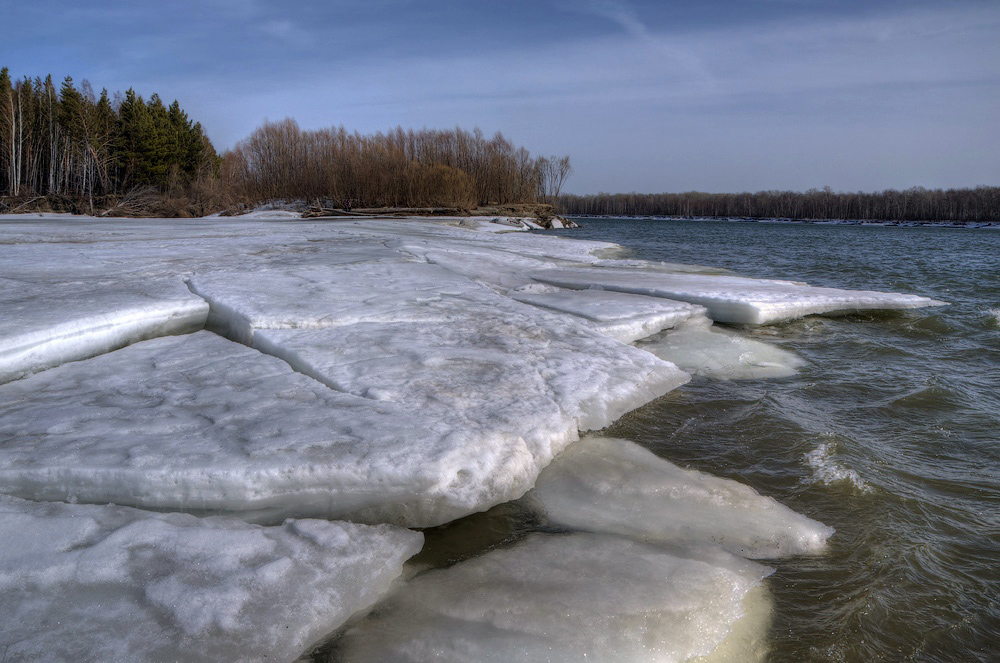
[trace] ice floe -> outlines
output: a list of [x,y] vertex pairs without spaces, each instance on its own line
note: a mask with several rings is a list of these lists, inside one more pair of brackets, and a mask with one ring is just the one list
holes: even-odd
[[233,512],[249,519],[278,523],[285,516],[349,517],[370,522],[395,522],[418,526],[437,524],[524,494],[541,468],[516,432],[461,429],[424,414],[383,401],[338,392],[292,370],[288,364],[205,331],[192,335],[147,341],[87,361],[68,364],[3,386],[0,408],[0,492],[32,499],[74,500],[172,510]]
[[638,346],[692,374],[727,380],[774,378],[794,375],[806,363],[800,357],[788,351],[767,343],[744,337],[734,332],[714,327],[706,320],[691,320],[668,332],[643,340]]
[[869,309],[908,309],[945,304],[925,297],[907,294],[845,290],[809,286],[798,282],[719,275],[672,273],[656,270],[555,268],[533,272],[529,275],[535,280],[557,286],[576,289],[601,288],[614,291],[662,297],[697,304],[707,308],[709,317],[717,322],[760,325],[799,318],[811,314],[836,314]]
[[540,504],[551,522],[573,529],[626,536],[642,541],[680,544],[711,543],[747,558],[770,558],[817,552],[823,549],[832,529],[800,514],[738,482],[679,467],[626,440],[588,436],[566,449],[543,471],[530,495]]
[[389,595],[370,616],[352,628],[336,643],[339,659],[356,663],[391,661],[501,662],[624,661],[687,661],[710,653],[731,634],[734,625],[745,613],[745,600],[770,570],[714,549],[670,550],[613,536],[580,533],[564,535],[534,534],[507,549],[499,549],[449,568],[422,573]]
[[403,562],[421,548],[421,534],[384,525],[376,527],[314,520],[289,521],[278,527],[259,527],[229,518],[199,518],[182,514],[156,514],[123,507],[36,503],[0,495],[0,590],[3,617],[0,621],[0,651],[5,662],[34,661],[121,663],[136,661],[293,661],[307,648],[345,622],[352,615],[371,606],[401,572]]
[[644,338],[693,318],[703,318],[707,310],[703,307],[661,298],[598,290],[566,290],[553,288],[549,291],[538,291],[529,286],[524,286],[507,294],[511,297],[525,303],[584,318],[594,328],[602,333],[625,343]]

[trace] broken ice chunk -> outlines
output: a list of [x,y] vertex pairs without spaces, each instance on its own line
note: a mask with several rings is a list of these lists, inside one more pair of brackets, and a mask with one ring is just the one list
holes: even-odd
[[0,620],[0,647],[4,661],[124,662],[129,661],[293,661],[308,647],[343,624],[352,614],[370,607],[400,573],[404,561],[421,549],[422,534],[384,525],[376,527],[314,520],[289,521],[279,527],[261,527],[226,518],[200,518],[179,514],[156,514],[123,507],[36,503],[0,495],[0,591],[4,618]]
[[804,360],[792,353],[772,345],[745,337],[733,332],[714,327],[706,319],[704,322],[690,321],[666,333],[644,340],[638,346],[692,374],[725,380],[753,379],[785,377],[793,375],[805,364]]
[[411,580],[381,602],[373,614],[346,632],[336,645],[341,659],[358,663],[390,661],[500,662],[655,661],[685,661],[714,651],[744,614],[744,601],[770,570],[712,548],[672,551],[618,537],[589,534],[550,535],[534,534],[507,549],[500,549],[442,570],[430,571]]
[[507,293],[512,298],[525,303],[580,317],[586,320],[595,329],[622,342],[627,343],[647,337],[696,317],[704,317],[707,310],[703,307],[661,298],[599,290],[560,290],[553,292],[532,292],[529,287]]
[[651,270],[627,270],[607,268],[575,269],[569,267],[533,271],[530,276],[537,281],[566,288],[583,289],[598,287],[608,290],[662,297],[702,305],[708,309],[708,317],[718,322],[737,324],[766,324],[799,318],[811,314],[833,314],[872,309],[906,309],[941,305],[945,303],[914,295],[815,287],[795,282],[719,275],[669,273]]
[[537,499],[552,522],[574,529],[622,535],[642,541],[678,543],[714,543],[735,554],[750,558],[772,558],[821,551],[833,529],[800,514],[738,482],[679,467],[628,441],[594,436],[582,439],[565,450],[543,471],[530,495]]

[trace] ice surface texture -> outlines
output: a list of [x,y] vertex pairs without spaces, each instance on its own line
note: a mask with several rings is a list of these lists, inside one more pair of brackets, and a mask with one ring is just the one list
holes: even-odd
[[420,549],[421,534],[384,525],[376,527],[311,520],[289,521],[279,527],[264,528],[225,518],[201,519],[183,514],[156,514],[122,507],[34,503],[0,495],[0,615],[0,650],[4,663],[39,661],[130,663],[136,661],[293,661],[309,646],[347,620],[355,612],[369,607],[400,573],[404,561]]
[[681,468],[626,440],[596,437],[584,437],[561,454],[543,471],[532,493],[545,510],[551,522],[574,529],[627,536],[641,541],[679,543],[711,543],[747,558],[772,558],[821,551],[833,530],[792,510],[740,483]]
[[521,292],[515,291],[508,294],[513,298],[522,302],[549,309],[578,316],[588,321],[593,328],[622,342],[627,343],[651,336],[665,329],[672,328],[691,319],[703,319],[707,309],[703,307],[656,297],[597,290],[560,290],[545,292],[533,292],[522,288]]
[[209,309],[206,302],[190,293],[180,278],[136,283],[104,279],[85,281],[36,280],[28,281],[0,278],[0,383],[5,382],[70,361],[88,358],[120,348],[137,341],[172,334],[183,334],[201,329],[205,324]]
[[534,280],[566,288],[585,289],[593,287],[622,292],[664,297],[700,305],[708,308],[708,316],[715,321],[736,324],[766,324],[798,318],[812,314],[828,314],[870,309],[905,309],[941,305],[938,301],[914,295],[815,287],[789,281],[755,279],[722,275],[669,273],[657,270],[587,269],[566,268],[534,271],[530,275]]
[[[226,510],[274,523],[286,515],[336,517],[433,525],[524,494],[540,469],[520,436],[495,429],[461,429],[394,403],[337,392],[291,369],[288,364],[205,331],[192,335],[151,340],[84,362],[71,363],[4,386],[0,420],[0,492],[33,499],[65,499],[179,510]],[[571,428],[569,419],[559,419],[564,437]]]
[[743,615],[743,601],[769,569],[718,551],[674,551],[617,537],[591,534],[547,535],[535,534],[507,549],[499,549],[447,569],[427,572],[406,583],[380,603],[376,612],[348,631],[338,644],[340,659],[354,663],[444,661],[448,662],[625,661],[679,662],[712,652],[729,633],[733,623]]

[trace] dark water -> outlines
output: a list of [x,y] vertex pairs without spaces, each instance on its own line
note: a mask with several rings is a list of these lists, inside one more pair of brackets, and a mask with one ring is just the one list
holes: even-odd
[[636,258],[721,266],[745,275],[806,281],[813,285],[916,293],[951,302],[950,307],[834,318],[815,317],[741,332],[797,353],[809,362],[794,378],[728,382],[701,378],[618,421],[606,433],[637,441],[673,462],[739,480],[838,530],[822,557],[773,561],[777,571],[767,582],[775,602],[771,661],[1000,661],[1000,230],[586,219],[582,229],[554,232],[574,238],[612,241],[629,248]]

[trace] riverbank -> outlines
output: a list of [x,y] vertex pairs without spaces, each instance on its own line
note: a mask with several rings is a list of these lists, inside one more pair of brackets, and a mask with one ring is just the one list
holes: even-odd
[[[293,660],[321,636],[350,626],[320,654],[375,661],[406,651],[458,660],[473,652],[542,650],[601,657],[635,646],[637,632],[659,634],[632,651],[639,661],[681,650],[683,659],[711,653],[727,642],[752,660],[766,649],[766,566],[757,560],[820,553],[831,530],[742,485],[674,467],[623,440],[577,440],[689,381],[688,371],[628,342],[672,328],[688,328],[688,354],[710,347],[752,367],[764,349],[712,331],[709,318],[751,324],[850,310],[924,307],[941,303],[911,295],[815,288],[788,281],[742,279],[718,270],[614,258],[615,244],[541,237],[480,220],[303,220],[277,212],[270,218],[112,221],[29,217],[0,219],[4,265],[0,335],[0,492],[9,495],[0,516],[32,544],[4,558],[20,614],[0,635],[16,651],[59,659],[52,642],[66,643],[78,660],[96,660],[109,631],[121,632],[118,614],[136,615],[115,646],[140,658],[152,651],[191,661],[205,650],[227,658]],[[443,527],[490,508],[528,510],[544,531],[495,537],[467,555],[426,551],[404,568],[417,540],[411,528]],[[196,569],[210,555],[222,530],[246,542],[204,576]],[[323,591],[300,579],[315,573],[326,549],[346,560],[325,572],[340,580]],[[371,621],[355,618],[399,575],[407,579]],[[616,513],[642,498],[649,513],[673,516],[627,523]],[[107,595],[112,581],[119,611],[102,621],[87,612]],[[108,574],[99,560],[133,559],[125,574]],[[539,632],[534,626],[554,613],[552,601],[574,608]],[[424,617],[410,622],[412,591],[426,597]],[[270,606],[268,586],[294,588]],[[179,553],[171,531],[195,536]],[[65,518],[95,525],[61,531]],[[155,512],[193,513],[164,522]],[[24,623],[41,635],[26,640]]]

